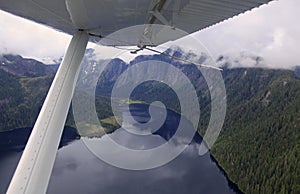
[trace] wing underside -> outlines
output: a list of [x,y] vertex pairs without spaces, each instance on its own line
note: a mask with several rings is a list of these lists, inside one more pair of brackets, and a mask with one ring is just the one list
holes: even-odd
[[[82,29],[89,30],[90,33],[99,35],[105,37],[121,29],[139,25],[145,25],[137,33],[144,34],[145,28],[149,28],[149,25],[153,24],[169,26],[173,29],[179,29],[189,34],[211,26],[225,20],[267,3],[272,0],[177,0],[50,0],[12,0],[6,1],[2,0],[0,3],[0,9],[8,12],[51,27],[69,34],[74,34],[77,29]],[[170,37],[167,36],[155,42],[144,42],[145,45],[156,45],[179,38],[178,36]],[[104,41],[106,45],[126,46],[130,45],[138,45],[138,42],[125,43],[121,41]],[[127,38],[136,34],[129,33],[123,36]],[[151,40],[150,36],[147,40]]]

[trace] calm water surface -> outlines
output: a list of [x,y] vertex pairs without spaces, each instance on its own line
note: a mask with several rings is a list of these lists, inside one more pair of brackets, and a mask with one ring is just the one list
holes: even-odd
[[[222,172],[211,158],[209,152],[203,156],[198,156],[198,147],[201,139],[197,134],[191,143],[184,152],[179,155],[176,159],[165,165],[154,169],[141,171],[125,170],[110,165],[100,160],[87,149],[82,139],[74,141],[59,149],[47,193],[52,194],[64,193],[85,194],[96,194],[100,193],[115,194],[121,194],[125,193],[134,194],[155,194],[183,194],[187,193],[192,194],[208,193],[217,194],[236,193]],[[171,111],[168,111],[166,121],[161,128],[147,138],[140,140],[137,135],[132,135],[122,128],[118,129],[113,133],[108,135],[114,140],[119,143],[132,148],[143,147],[147,149],[154,147],[168,140],[175,132],[181,116]],[[21,155],[21,151],[12,149],[5,150],[0,151],[0,194],[5,193],[18,161]],[[149,115],[147,111],[147,105],[134,105],[130,111],[139,122],[149,122]],[[105,136],[96,140],[100,142],[99,146],[105,140]],[[122,120],[126,121],[126,115]],[[189,125],[188,121],[185,122]]]

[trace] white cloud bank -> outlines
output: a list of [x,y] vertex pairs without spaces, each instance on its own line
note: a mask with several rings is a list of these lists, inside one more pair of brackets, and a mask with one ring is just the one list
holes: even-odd
[[300,0],[278,0],[270,3],[252,11],[241,15],[231,20],[222,23],[216,26],[197,33],[193,36],[201,40],[209,49],[215,53],[228,53],[246,51],[263,57],[270,66],[278,68],[288,68],[296,65],[300,65],[300,27],[298,19],[300,18],[300,11],[299,13],[300,4]]
[[37,59],[50,58],[58,58],[63,55],[71,38],[71,36],[65,34],[49,28],[45,26],[38,24],[10,14],[2,11],[0,11],[0,49],[0,53],[9,53],[20,54],[24,56]]

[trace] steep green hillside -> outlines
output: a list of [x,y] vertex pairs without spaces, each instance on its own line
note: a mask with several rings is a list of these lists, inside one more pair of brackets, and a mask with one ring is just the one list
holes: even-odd
[[[227,92],[227,113],[223,128],[217,141],[211,149],[211,153],[228,175],[229,178],[238,185],[240,189],[246,193],[292,193],[296,194],[300,193],[300,114],[300,79],[296,77],[293,71],[283,70],[271,70],[255,68],[251,69],[224,69],[223,76]],[[158,82],[150,82],[140,85],[133,94],[134,99],[149,102],[160,99],[167,102],[166,106],[176,111],[180,110],[176,97],[167,86]],[[207,91],[207,87],[201,87],[199,100],[201,109],[201,118],[198,130],[201,135],[204,135],[210,115],[209,97]],[[189,77],[189,71],[186,71],[187,76]]]
[[54,71],[49,67],[33,59],[26,59],[17,55],[0,55],[0,131],[7,130],[11,130],[17,128],[32,127],[37,116],[41,106],[54,75]]
[[32,127],[41,107],[46,94],[51,82],[53,78],[53,75],[46,76],[33,78],[19,77],[13,75],[3,71],[4,70],[0,70],[0,113],[1,111],[0,120],[0,131],[13,129],[17,128]]
[[213,147],[211,152],[232,180],[237,183],[241,190],[247,193],[300,193],[300,147],[299,143],[300,139],[300,80],[295,77],[292,71],[276,70],[250,69],[236,69],[234,70],[228,70],[224,72],[225,83],[227,88],[228,105],[227,114],[222,133]]
[[[0,131],[5,131],[14,129],[19,128],[32,128],[35,122],[43,103],[52,81],[54,77],[53,72],[45,76],[35,77],[26,77],[24,76],[20,77],[7,72],[0,69]],[[108,97],[97,96],[96,101],[97,113],[100,120],[104,127],[109,131],[118,127],[117,123],[115,122],[114,118],[110,118],[113,114],[110,105],[110,98]],[[75,126],[72,114],[72,110],[70,108],[66,123],[67,127],[68,126],[76,127]],[[94,131],[92,135],[89,131],[85,131],[87,136],[94,135]]]
[[19,117],[22,115],[21,114],[18,109],[18,105],[23,101],[23,97],[22,92],[20,92],[22,89],[21,85],[19,82],[17,77],[7,73],[5,71],[1,70],[0,71],[0,121],[1,125],[0,126],[0,131],[4,129],[8,129],[15,126],[19,125],[22,123],[21,121],[16,119],[12,119],[11,117]]

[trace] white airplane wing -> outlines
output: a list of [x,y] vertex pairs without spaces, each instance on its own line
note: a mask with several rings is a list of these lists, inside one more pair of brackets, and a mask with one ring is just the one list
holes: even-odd
[[[118,30],[132,26],[147,24],[160,24],[170,26],[184,31],[188,33],[192,33],[211,26],[227,19],[271,1],[273,0],[0,0],[0,9],[8,12],[34,21],[73,35],[77,29],[82,29],[89,30],[89,32],[104,37]],[[171,38],[166,36],[155,41],[143,42],[144,45],[156,45],[161,44],[170,40],[180,38],[176,36],[171,36]],[[138,44],[137,42],[126,43],[120,39],[119,41],[104,41],[106,45],[125,46],[134,46]],[[129,33],[124,35],[127,39],[131,36],[136,36],[136,34]],[[143,33],[142,28],[139,33]]]

